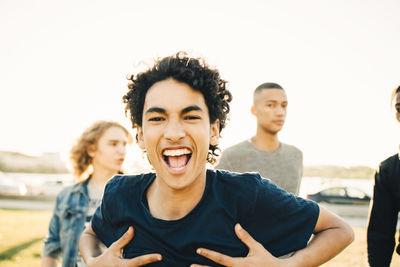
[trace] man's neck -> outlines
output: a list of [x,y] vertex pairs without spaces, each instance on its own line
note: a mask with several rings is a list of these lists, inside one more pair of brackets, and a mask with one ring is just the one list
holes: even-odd
[[111,178],[118,173],[115,171],[111,171],[111,170],[99,167],[94,167],[94,170],[92,174],[91,175],[90,183],[98,188],[103,189],[104,189],[105,185],[110,178]]
[[258,129],[256,135],[251,138],[251,143],[258,149],[265,151],[274,151],[280,148],[280,142],[277,134],[278,133],[274,134],[259,130]]
[[152,216],[159,219],[168,220],[177,220],[182,218],[188,214],[200,201],[204,193],[206,181],[205,176],[203,180],[197,181],[196,185],[192,185],[190,188],[186,188],[181,190],[175,190],[167,187],[161,182],[156,178],[150,186],[147,191],[147,197],[149,209]]

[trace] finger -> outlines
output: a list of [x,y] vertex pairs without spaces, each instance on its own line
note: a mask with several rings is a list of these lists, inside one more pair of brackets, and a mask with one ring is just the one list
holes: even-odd
[[206,265],[192,264],[191,263],[190,267],[209,267],[211,266]]
[[235,232],[239,239],[250,249],[258,247],[260,244],[254,239],[252,237],[247,231],[243,229],[239,223],[238,222],[235,226]]
[[162,256],[159,254],[147,254],[145,255],[139,256],[129,260],[124,261],[123,266],[129,267],[140,266],[148,264],[154,262],[160,261],[162,260]]
[[208,249],[203,248],[199,248],[196,252],[200,255],[205,257],[217,263],[227,266],[232,266],[233,264],[234,258]]
[[120,250],[128,244],[132,239],[134,235],[134,230],[132,226],[131,225],[128,229],[118,240],[111,244],[110,249],[116,250]]

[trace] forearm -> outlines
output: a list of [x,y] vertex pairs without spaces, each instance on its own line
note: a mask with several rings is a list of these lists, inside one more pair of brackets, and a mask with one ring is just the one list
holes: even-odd
[[92,259],[100,255],[101,255],[104,250],[105,246],[104,245],[98,238],[91,228],[90,225],[89,227],[85,229],[80,238],[79,245],[79,247],[80,253],[83,259],[87,264],[91,262]]
[[347,246],[352,242],[353,238],[353,234],[351,229],[344,230],[342,229],[329,229],[315,235],[306,248],[296,252],[292,258],[296,265],[289,265],[292,266],[303,266],[305,267],[318,266],[328,261],[334,257],[338,254]]
[[41,260],[41,267],[57,267],[58,265],[58,260],[55,258],[48,256],[43,256]]
[[338,217],[322,208],[321,209],[322,217],[317,224],[315,233],[312,239],[304,249],[298,251],[291,257],[287,259],[291,264],[287,266],[299,266],[303,267],[318,266],[330,260],[338,254],[354,240],[354,233],[352,229],[348,224]]
[[55,215],[54,214],[50,222],[49,228],[49,232],[45,239],[44,239],[42,255],[41,262],[41,266],[44,267],[53,267],[60,266],[60,262],[59,259],[61,255],[60,236],[59,231],[60,227],[59,218]]

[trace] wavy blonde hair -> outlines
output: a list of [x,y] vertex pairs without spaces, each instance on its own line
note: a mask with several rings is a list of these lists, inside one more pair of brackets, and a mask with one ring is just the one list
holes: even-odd
[[70,151],[70,159],[72,164],[73,172],[75,178],[75,182],[79,182],[81,183],[87,180],[92,172],[92,157],[88,155],[88,150],[90,146],[94,145],[96,150],[96,148],[98,141],[105,132],[107,130],[112,127],[117,127],[123,130],[126,134],[128,138],[128,143],[132,143],[132,137],[128,130],[120,124],[116,122],[112,121],[105,121],[101,120],[95,122],[84,131],[73,146]]

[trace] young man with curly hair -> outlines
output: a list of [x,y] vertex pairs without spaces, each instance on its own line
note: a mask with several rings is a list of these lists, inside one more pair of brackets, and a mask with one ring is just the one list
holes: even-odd
[[[133,126],[137,128],[137,139],[141,148],[145,150],[155,172],[132,176],[115,176],[106,186],[103,201],[80,240],[80,250],[88,266],[139,266],[147,264],[159,266],[315,266],[327,261],[338,253],[353,240],[353,230],[338,217],[314,203],[288,193],[271,182],[253,173],[240,174],[206,169],[206,162],[214,162],[220,133],[226,122],[231,96],[217,70],[210,67],[201,60],[179,54],[158,60],[151,69],[130,78],[129,92],[123,98],[132,120]],[[101,252],[101,242],[109,248]]]

